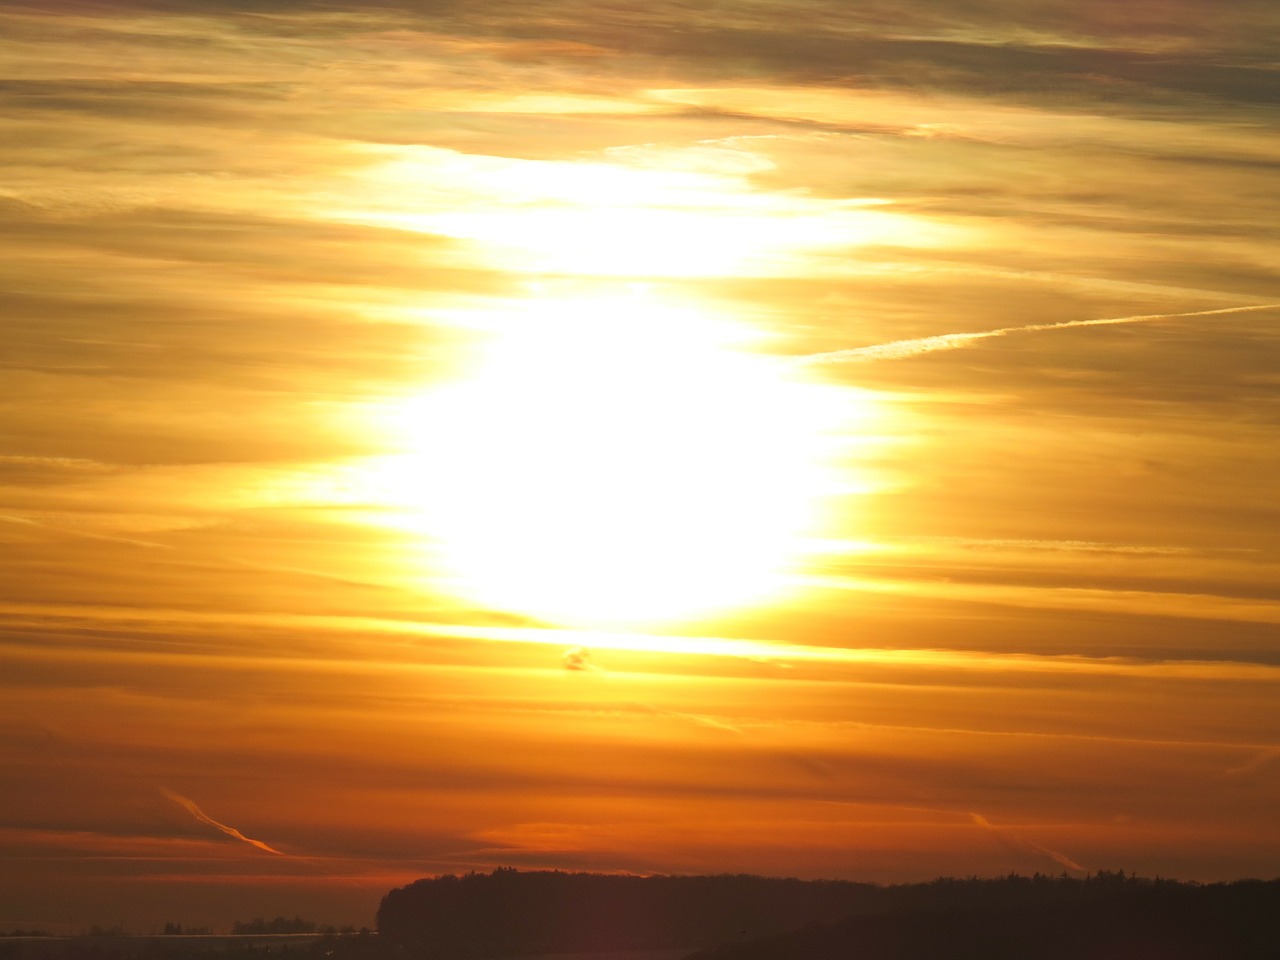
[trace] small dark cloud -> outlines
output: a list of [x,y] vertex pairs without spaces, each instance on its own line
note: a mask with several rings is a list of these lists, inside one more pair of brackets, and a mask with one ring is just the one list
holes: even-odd
[[565,651],[562,655],[561,660],[565,669],[572,671],[591,672],[601,669],[593,663],[590,651],[583,647],[574,647]]

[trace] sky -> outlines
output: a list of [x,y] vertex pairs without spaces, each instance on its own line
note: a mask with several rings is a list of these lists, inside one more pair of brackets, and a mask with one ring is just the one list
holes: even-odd
[[422,876],[506,867],[688,874],[734,872],[883,882],[1106,869],[1205,881],[1280,875],[1280,271],[1279,8],[1270,0],[866,0],[342,2],[5,2],[0,2],[0,912],[0,929],[211,924],[276,914],[367,925],[384,891]]

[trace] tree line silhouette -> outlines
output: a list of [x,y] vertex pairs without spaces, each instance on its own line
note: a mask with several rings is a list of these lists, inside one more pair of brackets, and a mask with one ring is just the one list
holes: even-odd
[[379,938],[366,946],[380,955],[411,960],[448,960],[537,954],[685,948],[698,951],[696,960],[1147,960],[1277,960],[1280,956],[1280,880],[1204,885],[1102,872],[1087,878],[1012,875],[996,879],[941,879],[928,883],[887,886],[836,881],[805,881],[752,876],[644,877],[499,869],[493,873],[425,879],[387,893],[378,911]]
[[835,881],[805,881],[751,876],[632,876],[558,872],[521,872],[506,867],[489,874],[450,875],[416,882],[386,894],[376,917],[381,938],[422,957],[476,957],[545,953],[675,948],[705,946],[798,927],[810,922],[837,919],[881,893],[874,885]]
[[689,960],[976,960],[1277,960],[1280,956],[1280,881],[1240,881],[1228,884],[1198,885],[1103,873],[1084,879],[1011,877],[993,881],[945,881],[897,889],[900,895],[889,911],[851,916],[837,923],[816,925],[748,943],[728,944],[693,955]]

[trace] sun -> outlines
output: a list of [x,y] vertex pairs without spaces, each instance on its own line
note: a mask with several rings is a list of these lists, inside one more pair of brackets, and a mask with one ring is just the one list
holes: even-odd
[[401,408],[398,420],[409,450],[384,467],[384,494],[408,512],[408,523],[430,537],[433,581],[471,602],[560,624],[579,626],[653,625],[765,601],[783,590],[800,541],[819,524],[824,491],[831,481],[823,447],[826,400],[818,386],[795,379],[779,360],[743,348],[741,326],[642,296],[529,302],[496,325],[465,371]]

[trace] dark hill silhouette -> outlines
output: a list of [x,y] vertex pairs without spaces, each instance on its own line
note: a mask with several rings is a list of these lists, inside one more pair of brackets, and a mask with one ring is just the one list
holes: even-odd
[[834,881],[805,881],[747,876],[642,877],[506,870],[425,880],[388,892],[378,912],[378,953],[420,960],[640,949],[703,948],[698,960],[1119,960],[1280,960],[1280,880],[1201,885],[1104,873],[1085,879],[1011,876],[994,880],[946,880],[890,887]]

